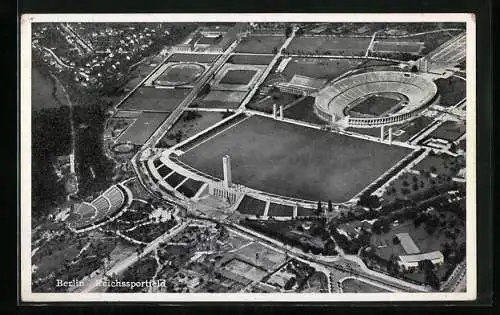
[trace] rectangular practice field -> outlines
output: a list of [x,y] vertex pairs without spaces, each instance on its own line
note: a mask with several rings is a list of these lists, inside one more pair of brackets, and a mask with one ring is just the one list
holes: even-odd
[[414,54],[419,54],[424,47],[424,42],[406,41],[383,40],[381,41],[376,41],[373,46],[373,51],[382,52],[398,52]]
[[455,141],[463,135],[466,131],[466,126],[464,122],[460,121],[461,122],[453,121],[445,121],[435,130],[427,137],[431,138],[435,137],[451,141]]
[[266,53],[270,54],[273,53],[274,48],[279,49],[286,39],[283,34],[283,36],[249,36],[243,39],[240,44],[236,47],[235,52],[242,53],[261,53],[265,54]]
[[232,109],[236,109],[243,100],[247,93],[238,91],[221,91],[213,90],[208,93],[201,101],[197,102],[198,106],[202,108],[213,108]]
[[132,110],[145,110],[167,112],[171,112],[178,106],[191,90],[192,89],[176,88],[174,89],[164,88],[142,87],[133,93],[125,102],[120,105],[119,109]]
[[220,55],[218,54],[190,54],[176,53],[169,57],[167,61],[170,62],[190,62],[207,63],[211,63],[215,61]]
[[248,187],[281,195],[309,200],[331,200],[335,202],[347,201],[373,181],[402,158],[409,153],[409,149],[360,139],[334,133],[330,133],[258,116],[253,116],[193,147],[180,157],[182,161],[195,168],[222,179],[222,155],[229,154],[231,158],[233,181]]
[[253,78],[257,71],[253,70],[238,69],[234,70],[228,70],[225,75],[220,81],[221,84],[228,84],[245,85],[249,83],[252,78]]
[[136,119],[120,136],[117,140],[117,143],[121,143],[130,142],[137,145],[141,145],[145,143],[154,132],[169,115],[169,113],[159,113],[145,112],[134,118]]
[[282,73],[289,78],[293,77],[293,75],[297,74],[319,79],[325,79],[330,80],[335,78],[349,70],[355,68],[363,63],[363,59],[353,59],[308,58],[293,58],[288,63]]
[[263,65],[267,65],[271,63],[271,62],[274,57],[274,55],[254,55],[248,54],[250,55],[238,54],[233,54],[228,61],[228,63],[237,64]]
[[348,37],[320,36],[312,36],[310,37],[296,37],[291,41],[286,50],[292,54],[323,54],[342,55],[346,56],[350,55],[361,56],[365,54],[371,40],[370,38]]

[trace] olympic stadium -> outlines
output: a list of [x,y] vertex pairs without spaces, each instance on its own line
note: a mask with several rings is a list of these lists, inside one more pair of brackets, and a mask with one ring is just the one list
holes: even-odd
[[[420,112],[437,97],[437,87],[432,80],[418,74],[406,72],[392,71],[373,71],[370,72],[352,75],[332,83],[318,92],[314,106],[315,113],[322,119],[328,122],[339,122],[347,127],[368,128],[386,126],[405,122],[417,117]],[[378,111],[369,110],[376,99]]]

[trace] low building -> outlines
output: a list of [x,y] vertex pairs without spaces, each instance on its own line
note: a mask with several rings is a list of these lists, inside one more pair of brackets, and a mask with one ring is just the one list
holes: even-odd
[[328,80],[311,78],[306,76],[298,75],[294,75],[290,81],[286,82],[279,82],[274,85],[281,91],[287,93],[302,95],[307,96],[311,95],[317,92],[324,87]]
[[421,254],[409,255],[403,255],[399,256],[398,264],[405,269],[409,269],[418,268],[420,262],[425,260],[429,260],[435,265],[439,265],[444,263],[444,258],[443,254],[439,251],[430,252]]
[[420,250],[411,237],[408,233],[399,233],[395,235],[399,240],[401,245],[407,254],[411,255],[420,253]]

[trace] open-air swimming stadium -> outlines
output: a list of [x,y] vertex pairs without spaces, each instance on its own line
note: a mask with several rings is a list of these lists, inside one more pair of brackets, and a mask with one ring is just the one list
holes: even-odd
[[[333,83],[319,92],[315,102],[315,110],[318,116],[328,122],[343,120],[346,126],[351,127],[371,128],[402,123],[417,117],[422,110],[433,101],[437,93],[437,87],[433,81],[418,74],[394,71],[375,71],[349,76]],[[348,113],[365,100],[373,96],[383,97],[384,94],[396,94],[402,96],[401,101],[394,105],[388,114],[375,117],[351,117]]]

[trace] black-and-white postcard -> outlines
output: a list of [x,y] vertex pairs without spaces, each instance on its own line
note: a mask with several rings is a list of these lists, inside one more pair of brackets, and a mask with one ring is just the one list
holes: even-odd
[[475,15],[461,14],[28,14],[21,17],[21,300],[27,302],[75,301],[150,301],[173,302],[216,301],[463,301],[476,299],[476,182]]

